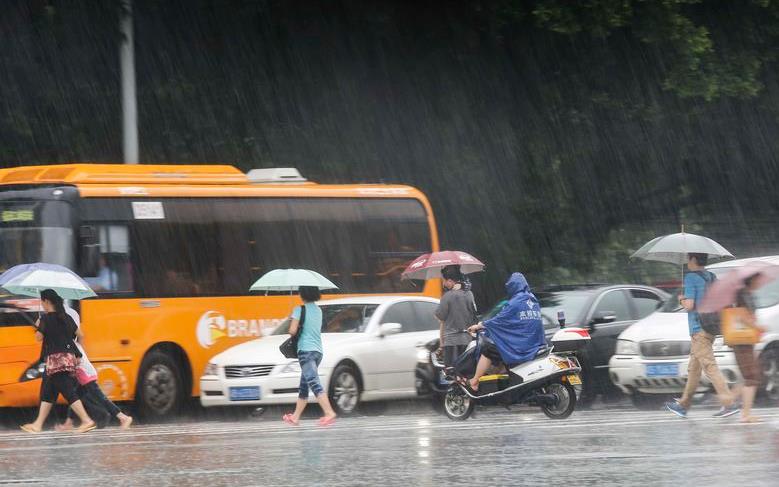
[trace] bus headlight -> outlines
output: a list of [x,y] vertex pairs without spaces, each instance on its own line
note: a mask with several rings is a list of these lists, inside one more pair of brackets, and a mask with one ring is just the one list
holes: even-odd
[[21,377],[20,376],[19,382],[25,382],[37,379],[43,376],[45,369],[45,363],[38,361],[25,370]]
[[206,366],[203,375],[206,376],[218,376],[219,374],[219,367],[217,364],[209,362]]

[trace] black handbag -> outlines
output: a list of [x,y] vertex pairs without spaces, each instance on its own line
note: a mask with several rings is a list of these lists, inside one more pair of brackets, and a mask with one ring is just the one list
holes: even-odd
[[304,321],[305,323],[306,310],[305,305],[301,306],[301,311],[297,333],[293,336],[291,336],[280,345],[279,349],[285,358],[297,358],[298,339],[303,329]]

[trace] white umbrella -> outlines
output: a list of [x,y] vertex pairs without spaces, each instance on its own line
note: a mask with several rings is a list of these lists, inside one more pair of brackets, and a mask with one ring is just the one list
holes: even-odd
[[78,300],[96,296],[95,292],[76,274],[69,270],[32,269],[28,271],[18,273],[1,286],[13,294],[35,297],[39,297],[42,290],[47,289],[53,289],[62,299]]
[[297,291],[299,287],[304,286],[316,287],[321,290],[330,289],[338,289],[338,287],[329,280],[320,274],[314,271],[303,269],[276,269],[265,274],[249,288],[253,291]]
[[680,265],[686,264],[688,259],[687,254],[692,253],[706,254],[711,258],[734,258],[729,251],[712,239],[703,236],[682,232],[656,238],[645,244],[633,254],[631,258],[664,262]]

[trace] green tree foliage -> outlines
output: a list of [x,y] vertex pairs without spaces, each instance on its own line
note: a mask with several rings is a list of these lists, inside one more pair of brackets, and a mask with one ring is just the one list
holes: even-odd
[[[502,292],[503,277],[511,270],[525,270],[533,283],[666,278],[639,264],[628,264],[625,257],[647,237],[677,229],[680,223],[705,222],[698,227],[741,252],[774,251],[775,232],[747,225],[779,210],[776,194],[779,117],[779,86],[775,80],[779,6],[776,0],[497,0],[400,2],[377,0],[135,0],[136,45],[141,153],[143,162],[226,162],[242,167],[297,166],[311,179],[326,182],[379,181],[408,183],[422,188],[434,204],[444,247],[468,249],[490,264],[481,288],[488,301]],[[0,24],[0,154],[5,165],[69,161],[121,161],[116,2],[89,2],[8,0]],[[752,245],[739,237],[753,235]]]

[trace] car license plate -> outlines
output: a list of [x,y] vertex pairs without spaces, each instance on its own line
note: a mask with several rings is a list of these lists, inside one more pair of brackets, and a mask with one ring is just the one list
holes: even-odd
[[675,363],[669,363],[665,364],[646,364],[646,377],[677,377],[679,374],[679,364]]
[[229,387],[229,399],[232,401],[246,401],[259,400],[261,396],[260,393],[260,386],[252,386],[250,387]]
[[571,374],[571,375],[566,376],[567,380],[570,385],[580,385],[583,383],[582,382],[579,376],[575,374]]

